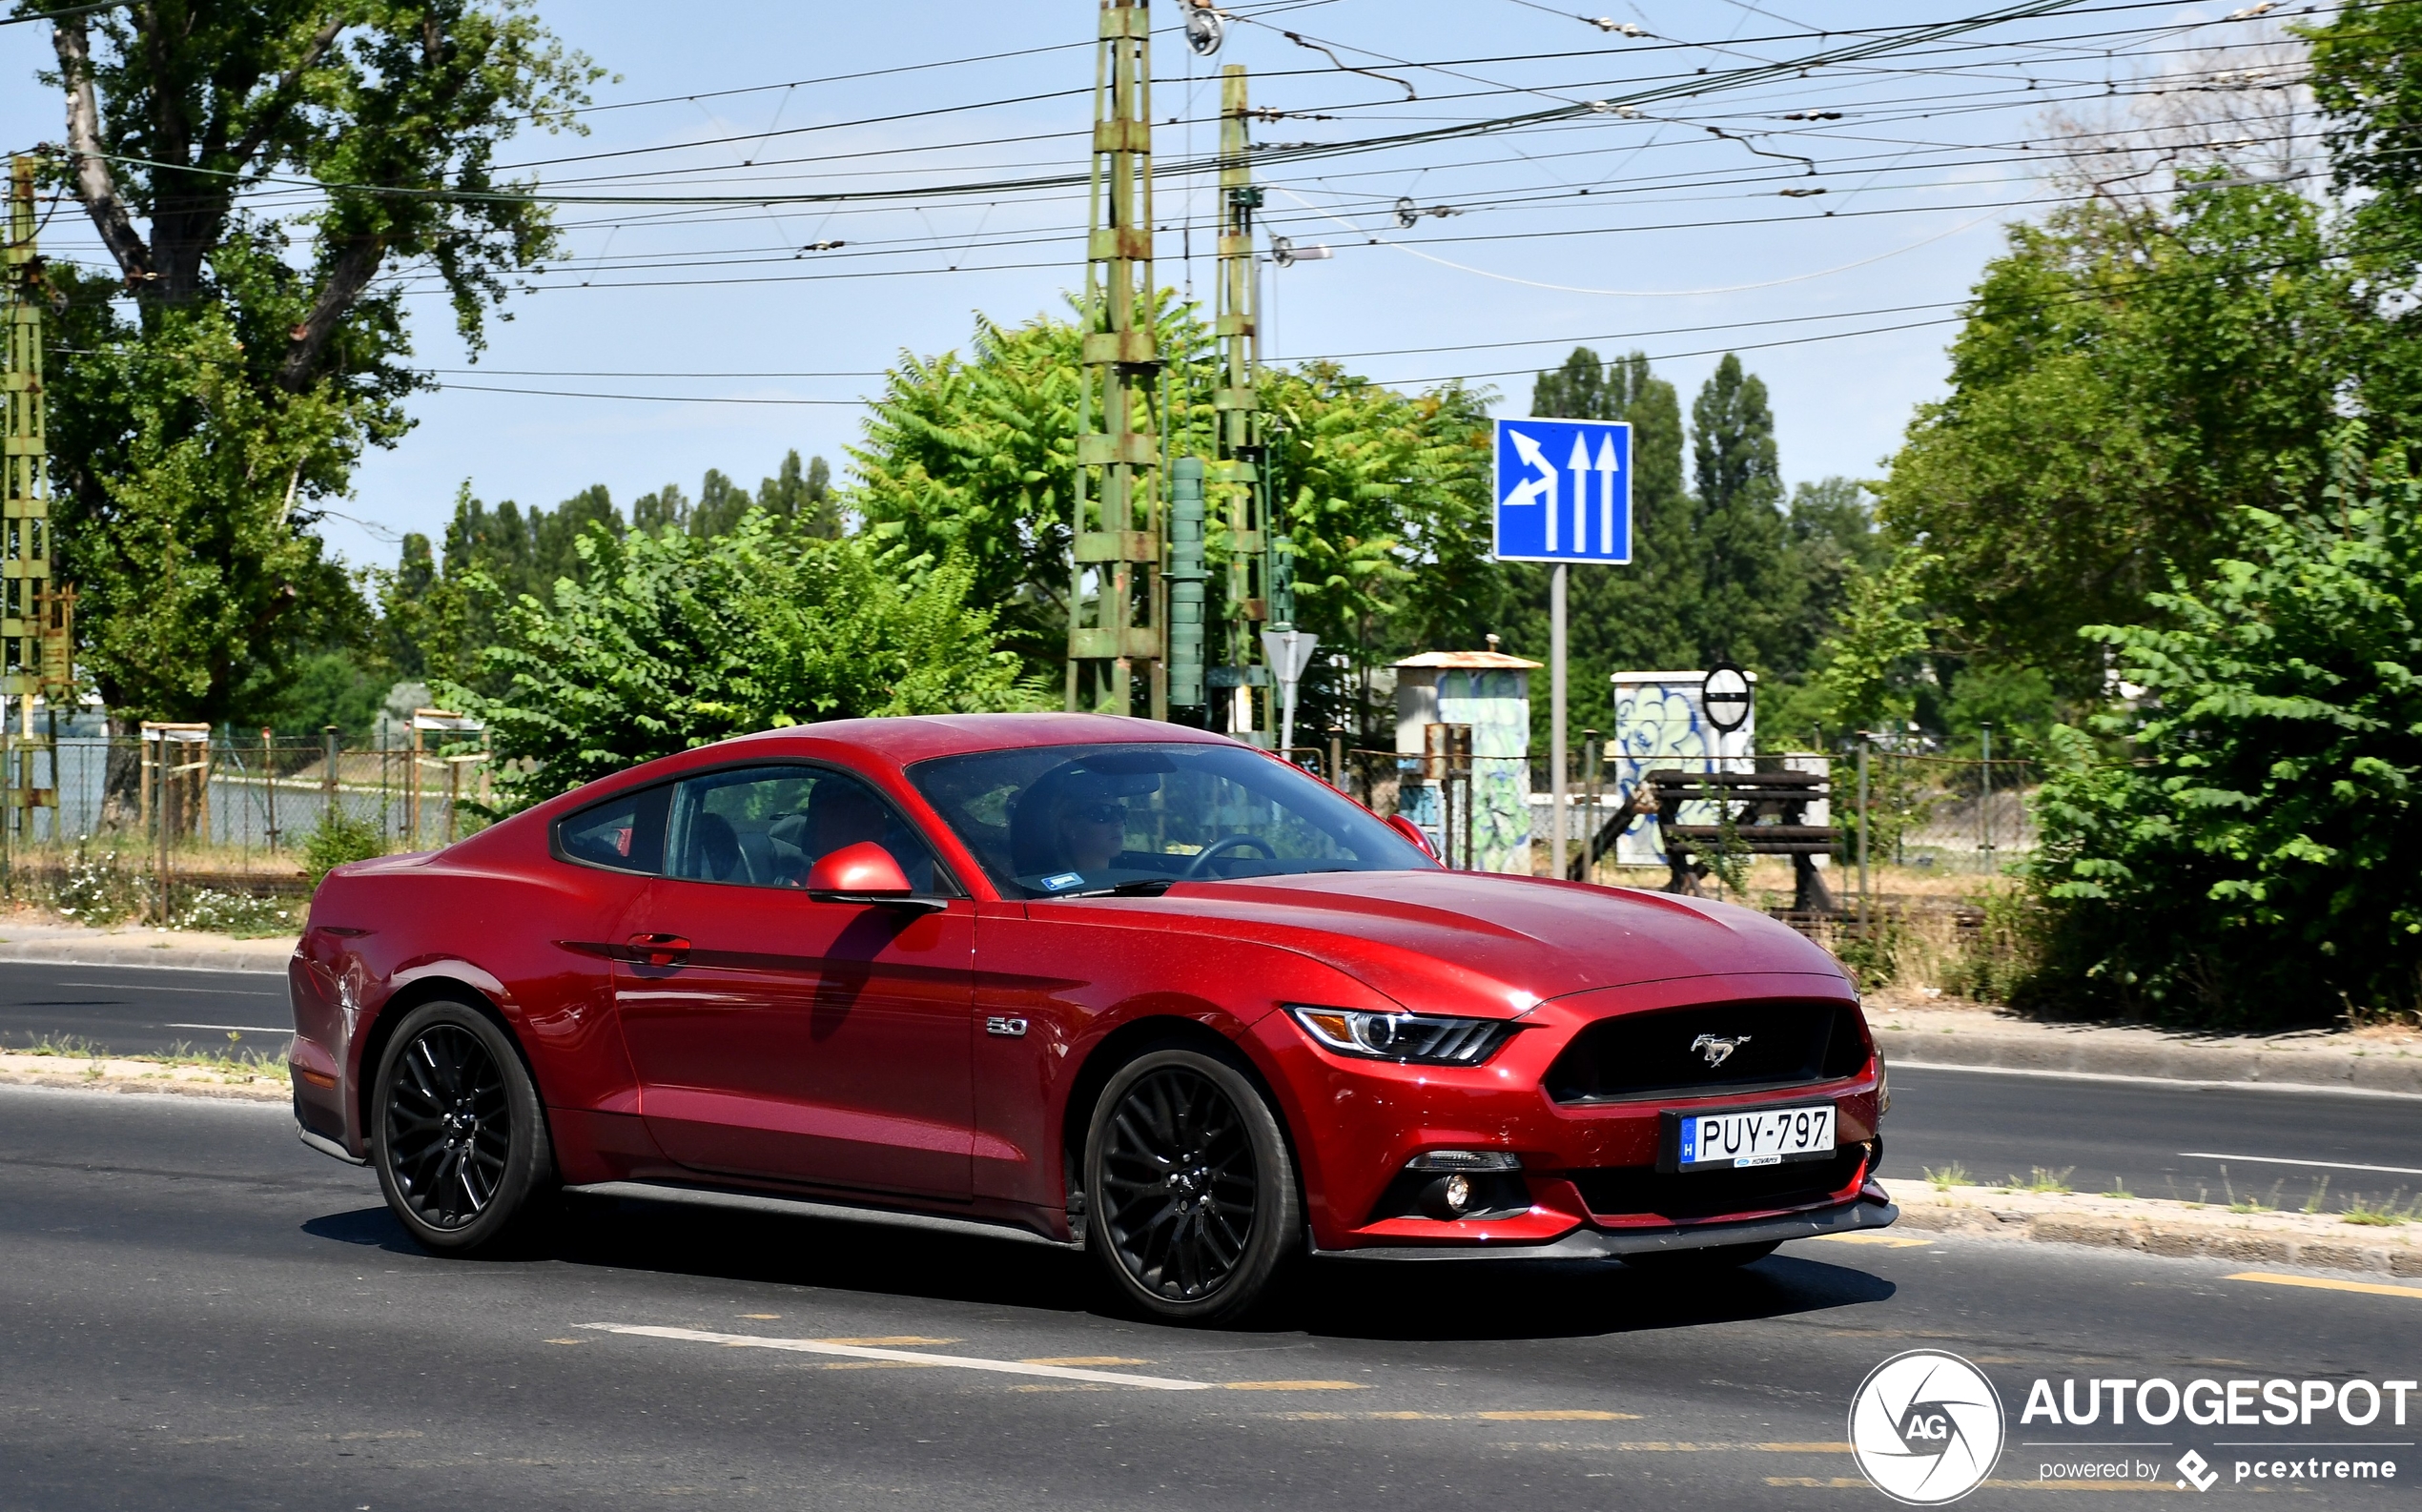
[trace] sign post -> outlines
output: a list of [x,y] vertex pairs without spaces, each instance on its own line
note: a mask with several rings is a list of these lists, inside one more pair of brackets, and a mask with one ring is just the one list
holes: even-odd
[[1291,746],[1299,684],[1316,650],[1319,637],[1309,632],[1292,629],[1263,630],[1262,635],[1266,662],[1280,685],[1282,712],[1279,752],[1283,759]]
[[1550,581],[1551,796],[1550,859],[1553,876],[1564,876],[1568,828],[1567,706],[1568,568],[1571,563],[1628,564],[1632,558],[1631,425],[1615,421],[1526,419],[1495,422],[1494,560],[1550,562],[1555,567]]

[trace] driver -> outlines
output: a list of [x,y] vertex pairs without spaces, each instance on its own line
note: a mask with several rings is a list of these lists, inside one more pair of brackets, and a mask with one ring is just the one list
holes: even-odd
[[1093,874],[1110,867],[1125,849],[1126,806],[1108,782],[1093,774],[1081,772],[1067,783],[1051,807],[1049,830],[1057,853],[1068,870]]

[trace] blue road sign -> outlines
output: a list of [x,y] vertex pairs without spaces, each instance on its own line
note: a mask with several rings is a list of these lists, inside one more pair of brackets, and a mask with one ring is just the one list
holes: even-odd
[[1496,560],[1628,563],[1632,557],[1631,426],[1627,422],[1527,419],[1496,420],[1494,553]]

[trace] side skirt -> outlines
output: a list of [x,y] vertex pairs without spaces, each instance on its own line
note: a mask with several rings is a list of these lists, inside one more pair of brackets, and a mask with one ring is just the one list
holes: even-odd
[[903,1212],[899,1210],[688,1185],[671,1182],[617,1180],[565,1187],[566,1193],[594,1196],[678,1203],[833,1221],[859,1222],[962,1236],[1019,1241],[1067,1251],[1081,1251],[1083,1243],[1053,1239],[1012,1222]]

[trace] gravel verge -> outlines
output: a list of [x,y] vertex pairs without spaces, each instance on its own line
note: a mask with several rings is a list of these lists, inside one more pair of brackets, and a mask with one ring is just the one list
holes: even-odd
[[2170,1200],[2019,1191],[1981,1186],[1939,1187],[1925,1180],[1885,1180],[1901,1216],[1898,1225],[1884,1234],[1914,1230],[2006,1240],[2074,1244],[2170,1257],[2196,1257],[2357,1273],[2374,1277],[2422,1277],[2422,1245],[2413,1223],[2379,1226],[2350,1224],[2335,1214],[2237,1210]]

